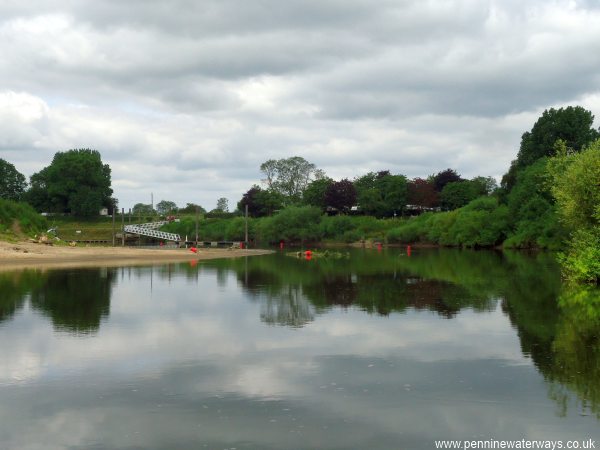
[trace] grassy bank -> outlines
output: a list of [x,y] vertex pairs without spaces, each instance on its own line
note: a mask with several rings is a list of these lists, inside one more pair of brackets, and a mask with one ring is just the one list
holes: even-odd
[[45,218],[38,214],[30,205],[26,203],[0,199],[0,238],[4,240],[13,240],[36,234],[46,230],[47,223]]

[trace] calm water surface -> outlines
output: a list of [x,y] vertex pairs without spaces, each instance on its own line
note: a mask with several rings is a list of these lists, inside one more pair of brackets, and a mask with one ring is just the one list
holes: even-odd
[[0,449],[305,449],[433,449],[439,439],[555,439],[564,441],[594,439],[600,448],[600,295],[597,290],[562,286],[557,268],[549,256],[446,250],[415,250],[409,259],[401,250],[353,251],[347,259],[308,261],[280,255],[151,267],[8,272],[0,273]]

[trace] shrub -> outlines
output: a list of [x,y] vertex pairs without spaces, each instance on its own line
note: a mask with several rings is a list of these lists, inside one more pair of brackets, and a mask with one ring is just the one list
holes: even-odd
[[282,240],[294,242],[301,241],[319,241],[322,235],[319,226],[322,218],[320,209],[315,207],[307,206],[298,207],[294,206],[290,206],[271,217],[262,218],[258,223],[257,230],[257,236],[262,242],[269,243],[273,243]]
[[559,255],[559,259],[562,265],[564,274],[571,280],[579,282],[596,283],[600,283],[600,231],[597,227],[590,229],[582,229],[575,232],[571,241],[569,251],[565,254]]

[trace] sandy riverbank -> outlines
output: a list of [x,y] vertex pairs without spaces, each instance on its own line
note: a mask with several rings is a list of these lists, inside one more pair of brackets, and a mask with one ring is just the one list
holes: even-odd
[[237,249],[199,249],[197,254],[187,249],[143,249],[128,247],[78,247],[52,246],[27,242],[12,243],[8,242],[0,242],[0,271],[10,270],[31,267],[53,268],[137,265],[148,265],[172,262],[179,262],[261,255],[271,253],[271,250]]

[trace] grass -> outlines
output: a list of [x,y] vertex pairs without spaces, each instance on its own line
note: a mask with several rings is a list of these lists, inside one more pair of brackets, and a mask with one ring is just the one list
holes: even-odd
[[[62,240],[66,241],[81,240],[101,240],[112,241],[112,218],[109,217],[81,218],[62,216],[48,217],[48,224],[49,228],[55,228],[57,232],[57,236]],[[121,226],[121,221],[119,220],[115,223],[116,233],[120,232]]]

